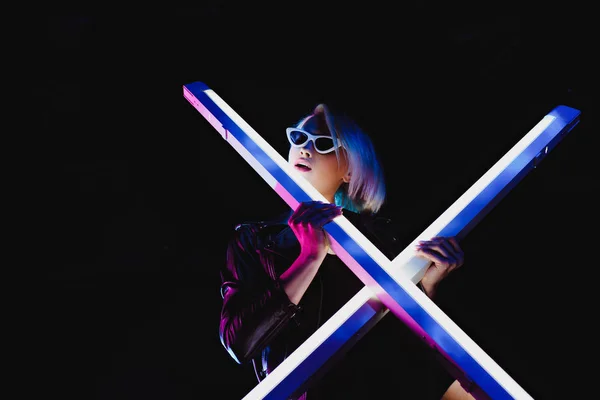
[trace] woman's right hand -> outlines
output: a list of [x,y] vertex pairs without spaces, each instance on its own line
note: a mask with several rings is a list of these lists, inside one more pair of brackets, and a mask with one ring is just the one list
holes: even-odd
[[321,201],[310,201],[308,202],[301,202],[288,220],[288,224],[296,236],[301,246],[301,254],[307,257],[324,257],[328,250],[328,244],[327,235],[323,228],[324,225],[330,222],[336,217],[342,214],[342,208],[331,203],[325,203]]

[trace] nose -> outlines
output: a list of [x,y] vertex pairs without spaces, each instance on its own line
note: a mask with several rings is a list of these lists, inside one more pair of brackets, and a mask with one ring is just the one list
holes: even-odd
[[302,147],[300,149],[300,153],[303,154],[304,154],[310,157],[313,154],[314,150],[314,144],[312,140],[308,140],[306,144]]

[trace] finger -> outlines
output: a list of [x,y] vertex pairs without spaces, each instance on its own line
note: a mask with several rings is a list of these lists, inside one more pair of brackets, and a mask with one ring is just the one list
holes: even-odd
[[456,260],[456,268],[457,268],[463,265],[464,261],[464,253],[460,247],[460,246],[456,237],[447,237],[445,238],[444,239],[444,243],[447,248],[451,248],[452,249],[452,253],[454,257]]
[[448,238],[448,241],[452,246],[457,254],[463,254],[462,248],[460,246],[458,240],[456,236],[454,236]]
[[457,267],[460,262],[456,255],[452,252],[443,244],[443,240],[439,239],[435,239],[430,241],[424,241],[421,246],[417,247],[417,249],[423,251],[427,254],[438,256],[439,262],[444,264],[445,268],[451,270]]
[[428,248],[428,250],[439,253],[443,258],[444,259],[450,261],[454,260],[454,256],[441,244],[434,244]]
[[435,264],[438,265],[444,265],[449,263],[449,260],[438,252],[435,251],[428,248],[421,248],[417,250],[416,249],[416,254],[421,256],[429,260]]
[[333,210],[333,212],[329,212],[320,214],[319,216],[315,217],[311,224],[322,227],[328,223],[332,221],[341,214],[341,210]]
[[309,206],[308,202],[300,202],[290,217],[288,221],[289,224],[291,222],[303,213]]
[[431,251],[437,251],[446,258],[451,257],[451,254],[447,247],[443,245],[443,239],[435,236],[432,240],[426,241],[420,241],[418,247],[420,249],[428,249]]
[[319,204],[315,204],[305,210],[299,217],[303,220],[307,221],[312,219],[317,216],[323,213],[337,213],[337,209],[340,208],[334,204],[328,203],[323,203]]
[[305,211],[302,215],[295,219],[295,223],[307,224],[320,226],[332,220],[341,214],[341,208],[335,207],[327,207],[320,209],[313,208]]
[[303,202],[299,205],[295,211],[290,217],[289,222],[300,221],[298,220],[308,218],[312,215],[319,210],[323,209],[336,208],[335,204],[328,203],[324,203],[320,201],[311,201],[309,202]]
[[449,257],[456,259],[460,258],[459,257],[453,245],[449,242],[448,238],[444,237],[436,237],[434,241],[445,249]]

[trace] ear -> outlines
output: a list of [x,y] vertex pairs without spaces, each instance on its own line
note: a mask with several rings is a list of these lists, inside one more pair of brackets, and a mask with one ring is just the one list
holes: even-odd
[[344,174],[343,180],[345,183],[349,183],[351,178],[351,172],[347,172],[345,176]]

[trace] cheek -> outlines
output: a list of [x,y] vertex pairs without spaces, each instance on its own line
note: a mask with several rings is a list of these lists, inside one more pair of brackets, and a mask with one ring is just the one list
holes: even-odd
[[295,157],[294,157],[297,150],[296,148],[292,147],[291,146],[288,152],[288,163],[291,163],[293,159],[297,158]]
[[339,161],[339,163],[337,158],[333,157],[331,161],[331,169],[332,171],[336,171],[337,175],[342,175],[342,176],[346,174],[348,167],[348,163],[345,157],[340,157]]
[[337,159],[335,157],[331,157],[324,161],[322,165],[323,165],[322,171],[329,179],[336,180],[343,175],[342,171],[344,171],[343,164],[338,165]]

